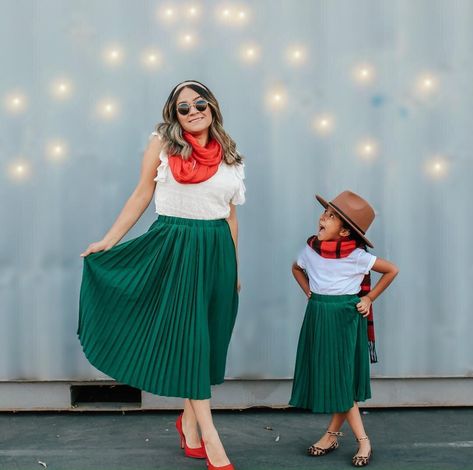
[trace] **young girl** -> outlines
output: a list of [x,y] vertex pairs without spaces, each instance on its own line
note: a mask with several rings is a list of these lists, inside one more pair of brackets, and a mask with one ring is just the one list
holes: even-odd
[[[369,369],[369,352],[372,362],[376,362],[372,324],[367,318],[370,314],[372,302],[386,289],[398,273],[396,265],[367,253],[366,246],[374,247],[364,235],[375,216],[372,207],[358,195],[349,191],[345,191],[330,202],[315,196],[325,209],[319,220],[318,233],[309,238],[297,261],[292,268],[293,275],[309,299],[299,339],[292,394],[290,404],[294,406],[309,409],[315,413],[334,413],[325,434],[307,450],[311,456],[322,456],[338,448],[337,437],[343,434],[339,431],[346,418],[359,444],[359,449],[351,461],[355,467],[368,466],[372,453],[370,442],[365,432],[357,403],[371,397]],[[370,269],[383,274],[373,289],[369,289],[369,275]],[[369,332],[371,342],[370,349],[368,339]]]

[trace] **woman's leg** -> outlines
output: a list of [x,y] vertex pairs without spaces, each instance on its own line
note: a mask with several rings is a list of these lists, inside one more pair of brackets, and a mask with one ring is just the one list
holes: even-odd
[[[365,430],[362,421],[360,412],[357,403],[355,402],[353,407],[346,413],[346,418],[357,440],[366,436]],[[358,442],[360,446],[356,455],[364,456],[368,456],[371,449],[370,441],[368,439],[364,439]]]
[[201,445],[199,433],[197,420],[193,409],[189,399],[184,399],[184,408],[182,420],[182,425],[183,431],[188,447],[193,448],[199,448]]
[[217,431],[213,423],[210,405],[210,399],[204,400],[189,400],[201,431],[208,459],[212,465],[219,467],[227,465],[230,463],[221,442]]
[[[327,431],[338,432],[343,424],[346,418],[346,413],[334,413],[327,429]],[[317,447],[324,449],[329,448],[333,442],[337,440],[337,436],[335,436],[325,433],[320,440],[313,444],[316,448]]]

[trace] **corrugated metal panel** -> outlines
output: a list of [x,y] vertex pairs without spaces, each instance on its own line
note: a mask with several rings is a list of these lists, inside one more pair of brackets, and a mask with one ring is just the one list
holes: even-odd
[[[380,363],[373,368],[374,376],[471,376],[473,344],[469,339],[473,253],[468,249],[472,225],[471,213],[472,137],[465,129],[473,114],[471,47],[473,12],[469,0],[453,2],[423,0],[415,2],[265,1],[248,4],[248,24],[236,27],[220,24],[214,15],[217,2],[202,2],[202,17],[193,25],[182,20],[201,40],[191,52],[179,48],[175,26],[162,24],[155,13],[160,2],[62,2],[47,0],[9,3],[0,19],[2,61],[1,90],[5,100],[0,124],[1,177],[0,380],[86,380],[104,378],[85,361],[75,334],[81,270],[80,251],[107,231],[137,181],[142,151],[171,87],[180,80],[194,77],[208,84],[220,99],[227,127],[247,159],[248,203],[240,209],[241,308],[230,350],[228,369],[229,377],[271,379],[292,377],[298,335],[305,302],[290,274],[290,265],[314,227],[319,210],[313,198],[315,191],[329,198],[348,187],[362,194],[374,204],[378,215],[370,235],[376,246],[375,253],[396,262],[402,271],[397,281],[375,306]],[[112,37],[124,52],[123,64],[114,68],[105,64],[101,53]],[[155,44],[161,51],[163,64],[154,72],[140,65],[140,53]],[[373,83],[363,86],[353,80],[352,69],[367,60],[375,72]],[[253,39],[261,49],[260,59],[252,65],[239,59],[240,46]],[[320,136],[313,129],[314,115],[333,114],[335,125],[330,135]],[[286,49],[296,42],[307,48],[307,62],[296,67],[286,60]],[[113,120],[96,116],[96,105],[109,96],[121,105]],[[278,82],[288,96],[283,109],[267,108],[266,96]],[[49,89],[58,77],[70,80],[71,91],[68,99],[56,99]],[[57,138],[66,142],[64,159],[48,157],[46,147]],[[357,144],[368,136],[378,146],[374,155],[357,156]],[[127,238],[141,234],[155,218],[151,207]],[[419,91],[417,81],[427,70],[433,82]],[[20,100],[12,103],[10,92]]]

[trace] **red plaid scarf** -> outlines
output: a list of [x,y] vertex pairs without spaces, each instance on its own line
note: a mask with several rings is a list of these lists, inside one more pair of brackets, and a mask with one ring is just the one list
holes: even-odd
[[[340,239],[335,241],[320,241],[315,234],[307,239],[307,244],[322,257],[332,259],[344,258],[350,255],[358,247],[367,251],[366,245],[360,241],[346,237]],[[373,309],[371,305],[368,317],[368,340],[370,355],[370,360],[372,364],[378,362],[375,346],[375,334],[373,316]],[[357,296],[361,297],[364,296],[370,292],[371,288],[371,283],[370,272],[369,274],[365,275],[361,284],[361,289]]]

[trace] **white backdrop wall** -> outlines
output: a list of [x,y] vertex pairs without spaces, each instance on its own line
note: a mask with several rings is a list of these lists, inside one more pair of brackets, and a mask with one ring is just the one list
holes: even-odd
[[[380,362],[373,367],[373,375],[397,377],[468,376],[473,373],[473,344],[470,339],[473,270],[471,205],[473,94],[473,3],[468,0],[361,0],[355,1],[333,0],[262,0],[238,4],[203,1],[194,3],[199,18],[188,17],[189,2],[102,0],[22,0],[2,2],[0,21],[0,91],[2,98],[0,137],[1,172],[0,331],[0,381],[31,380],[84,380],[104,377],[84,359],[76,334],[82,260],[78,255],[91,242],[100,239],[109,228],[137,182],[142,154],[170,89],[183,79],[195,78],[209,85],[220,101],[227,128],[246,158],[247,204],[239,209],[240,226],[241,306],[230,349],[227,376],[242,378],[292,378],[298,334],[304,311],[304,299],[290,273],[290,265],[314,228],[321,208],[314,201],[315,192],[329,198],[350,187],[373,203],[378,217],[369,233],[377,255],[394,261],[402,270],[391,289],[374,304]],[[156,217],[152,205],[124,240],[142,234]],[[157,67],[143,65],[140,55],[151,47],[160,54]],[[314,118],[328,114],[326,134],[314,128]],[[114,107],[104,117],[96,109],[105,99]],[[190,44],[181,45],[181,34],[192,34]],[[373,150],[356,146],[368,138]],[[298,47],[299,55],[286,56],[292,46]],[[47,150],[58,138],[63,147]],[[118,52],[104,57],[111,46]]]

